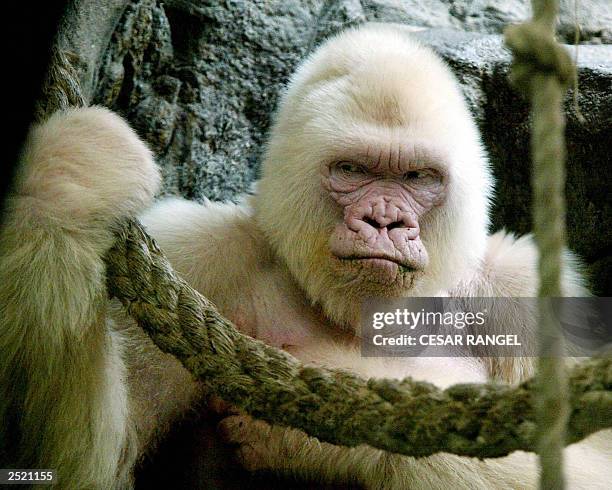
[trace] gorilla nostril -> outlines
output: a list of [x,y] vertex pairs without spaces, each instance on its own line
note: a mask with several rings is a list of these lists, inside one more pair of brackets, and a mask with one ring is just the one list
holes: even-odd
[[385,228],[389,231],[396,228],[405,228],[407,227],[403,221],[397,221],[384,225],[378,222],[375,218],[365,217],[361,220],[366,223],[375,229],[385,229]]
[[373,228],[378,229],[383,228],[380,224],[379,222],[372,218],[366,217],[364,217],[363,220],[366,223],[373,227]]
[[390,223],[386,226],[387,230],[391,230],[397,228],[405,228],[406,226],[403,221],[398,221]]

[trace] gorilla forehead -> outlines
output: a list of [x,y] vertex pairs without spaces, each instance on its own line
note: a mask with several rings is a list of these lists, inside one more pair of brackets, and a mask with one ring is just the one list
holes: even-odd
[[336,148],[346,145],[346,141],[359,142],[362,147],[374,144],[397,146],[403,141],[419,140],[428,141],[428,145],[448,149],[456,146],[465,148],[467,140],[479,146],[478,134],[470,123],[471,119],[456,80],[442,61],[427,48],[421,46],[404,32],[382,31],[376,26],[366,26],[343,33],[321,46],[300,68],[291,81],[280,103],[276,127],[279,134],[293,134],[294,150],[301,134],[305,151],[315,152],[328,146]]

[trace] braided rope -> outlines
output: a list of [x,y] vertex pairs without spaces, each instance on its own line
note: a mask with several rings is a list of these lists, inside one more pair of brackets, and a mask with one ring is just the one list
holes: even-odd
[[[565,239],[565,147],[564,136],[565,122],[562,105],[564,92],[575,77],[575,68],[569,55],[554,38],[555,26],[558,5],[556,0],[533,0],[534,18],[532,22],[506,29],[506,41],[514,55],[511,80],[517,87],[523,89],[531,100],[533,123],[531,143],[533,166],[532,172],[534,233],[539,252],[539,298],[562,297],[560,284],[561,260]],[[553,490],[564,488],[562,456],[569,413],[568,387],[563,358],[563,342],[558,323],[548,301],[541,300],[539,308],[539,341],[537,419],[538,423],[537,446],[541,468],[540,488]]]
[[[343,371],[304,366],[288,354],[242,334],[216,310],[213,304],[178,277],[161,251],[137,222],[127,221],[118,230],[116,242],[106,257],[109,294],[122,302],[128,312],[149,335],[161,350],[175,356],[209,391],[257,418],[276,424],[295,427],[330,443],[353,446],[364,443],[385,450],[412,456],[427,456],[441,451],[482,458],[504,456],[516,450],[534,451],[537,427],[533,401],[536,388],[533,379],[515,387],[491,384],[456,385],[443,391],[428,383],[417,382],[409,378],[399,381],[380,379],[364,380]],[[571,428],[565,439],[566,445],[575,442],[598,430],[612,426],[612,359],[593,359],[575,368],[571,374]]]
[[55,111],[72,107],[83,107],[88,104],[82,93],[77,71],[75,67],[80,61],[79,57],[74,53],[58,49],[52,49],[51,58],[47,72],[43,84],[41,97],[36,102],[34,116],[34,120],[38,122],[44,121]]

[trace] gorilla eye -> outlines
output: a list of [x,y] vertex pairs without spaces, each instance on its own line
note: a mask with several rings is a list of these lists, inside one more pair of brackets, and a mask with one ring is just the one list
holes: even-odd
[[430,171],[424,170],[417,170],[413,171],[410,171],[403,174],[403,179],[406,181],[413,181],[423,179],[430,177],[432,177],[432,173]]
[[364,168],[358,165],[348,162],[339,162],[336,166],[337,169],[343,173],[348,175],[359,174],[364,174],[365,172]]

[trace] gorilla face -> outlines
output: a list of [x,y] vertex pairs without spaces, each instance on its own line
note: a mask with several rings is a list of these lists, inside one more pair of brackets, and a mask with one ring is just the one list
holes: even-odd
[[409,286],[417,275],[427,269],[429,257],[420,235],[420,221],[435,207],[443,204],[447,182],[447,173],[441,162],[432,156],[426,147],[411,145],[402,142],[385,151],[381,147],[367,148],[362,154],[358,152],[322,166],[322,182],[332,198],[342,208],[343,220],[335,228],[330,238],[330,252],[339,262],[339,267],[356,275],[360,275],[368,282],[391,285],[399,282],[405,287]]

